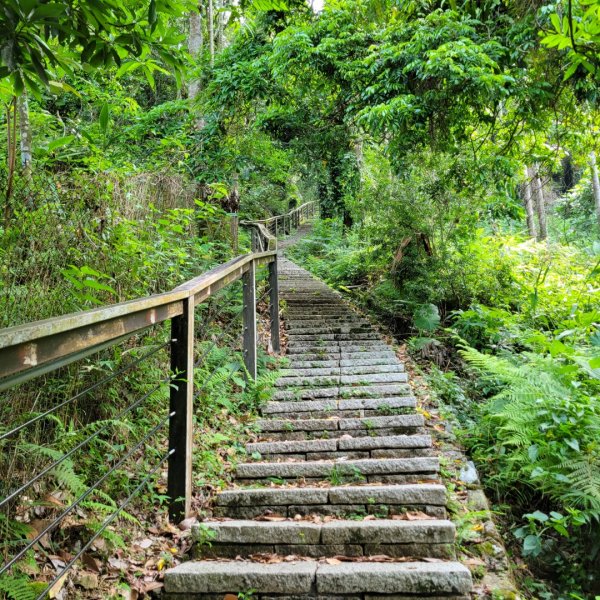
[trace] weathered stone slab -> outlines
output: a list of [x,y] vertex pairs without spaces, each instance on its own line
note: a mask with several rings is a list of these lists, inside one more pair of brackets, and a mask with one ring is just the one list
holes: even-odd
[[282,378],[291,378],[314,377],[330,376],[333,375],[340,376],[340,369],[338,366],[332,367],[324,367],[320,366],[315,368],[287,368],[282,371]]
[[[288,345],[287,352],[290,355],[306,355],[304,354],[326,356],[330,354],[339,354],[341,348],[336,344],[329,344],[325,346],[321,346],[310,343],[304,343],[299,342]],[[291,356],[292,360],[295,357]]]
[[231,593],[235,594],[252,589],[256,589],[263,593],[290,594],[305,594],[310,592],[315,579],[317,563],[313,561],[305,561],[264,564],[247,561],[189,561],[167,571],[165,575],[165,592],[170,593]]
[[424,542],[426,543],[411,543],[373,544],[366,544],[362,546],[365,555],[369,556],[376,555],[385,555],[393,557],[410,557],[414,559],[422,558],[455,559],[456,555],[453,543],[435,543],[435,544]]
[[387,366],[405,368],[403,366],[392,352],[376,353],[368,353],[357,353],[358,357],[340,359],[339,364],[342,369],[353,369],[357,367],[380,366]]
[[418,457],[414,458],[394,459],[373,459],[351,460],[320,461],[263,463],[241,463],[236,466],[236,477],[244,479],[260,479],[274,477],[285,479],[305,477],[309,478],[330,477],[336,469],[339,476],[363,475],[361,476],[413,473],[436,473],[439,469],[439,461],[437,457]]
[[258,426],[263,432],[278,431],[282,432],[305,431],[319,431],[338,430],[338,419],[299,419],[295,420],[273,419],[261,419],[256,422]]
[[341,399],[337,402],[340,409],[361,408],[365,410],[379,410],[405,408],[412,408],[416,407],[416,399],[411,396],[402,396],[398,397],[390,396],[391,397],[377,398],[361,398]]
[[343,593],[374,592],[382,594],[465,594],[470,591],[472,584],[470,572],[466,567],[454,562],[438,562],[434,563],[420,562],[406,563],[344,563],[335,565],[319,564],[317,571],[317,593]]
[[307,389],[303,388],[296,390],[281,390],[276,392],[272,395],[273,400],[298,400],[316,398],[335,398],[338,394],[338,386],[332,386],[331,387],[309,388]]
[[370,397],[401,396],[410,395],[411,391],[410,386],[401,384],[389,384],[385,385],[342,386],[337,390],[339,397],[343,398],[358,397]]
[[229,490],[221,492],[216,496],[216,503],[220,506],[244,506],[265,505],[272,506],[296,504],[308,505],[325,504],[328,502],[328,490],[324,488],[259,488],[255,489],[249,489]]
[[295,453],[318,452],[336,451],[338,447],[337,439],[314,439],[316,440],[292,441],[270,442],[261,442],[248,444],[246,447],[247,453],[257,452],[264,454],[284,454]]
[[454,539],[455,527],[449,520],[428,520],[408,521],[380,519],[379,520],[357,521],[334,521],[322,525],[321,534],[322,543],[327,544],[406,544],[410,543],[431,544],[451,543]]
[[397,448],[426,448],[431,447],[432,443],[431,435],[397,435],[395,436],[367,437],[351,438],[340,438],[338,442],[339,449],[343,450],[366,449]]
[[284,376],[277,380],[275,384],[276,387],[285,387],[289,388],[304,387],[337,386],[340,382],[340,374],[335,375],[317,376],[305,376],[301,377],[289,376]]
[[352,375],[342,375],[339,379],[341,385],[368,385],[374,383],[396,383],[409,381],[406,373],[400,372],[389,372],[387,373],[376,373]]
[[424,504],[445,506],[446,500],[446,491],[444,485],[428,484],[419,484],[419,485],[389,486],[343,486],[330,488],[328,492],[328,499],[331,504],[380,504],[403,505],[417,505]]
[[[215,534],[214,543],[249,544],[318,544],[321,540],[321,525],[299,521],[281,521],[271,522],[247,520],[233,520],[214,522],[209,521],[202,523],[202,527],[212,530]],[[192,530],[193,540],[197,540],[201,526],[195,526]],[[336,543],[332,541],[326,543]]]
[[290,363],[289,369],[286,369],[286,372],[291,372],[295,370],[318,368],[336,368],[339,372],[339,360],[337,359],[337,355],[329,355],[336,358],[328,358],[321,361],[321,357],[316,357],[312,360],[310,357],[306,360],[292,360]]
[[320,363],[324,365],[331,363],[333,363],[335,367],[339,362],[339,349],[336,349],[336,352],[331,354],[300,354],[288,355],[287,358],[290,362],[290,366],[295,367],[305,367],[318,366]]
[[408,415],[398,415],[375,417],[352,419],[341,419],[339,425],[339,429],[344,430],[353,430],[362,429],[373,430],[383,428],[421,427],[424,426],[424,417],[419,414],[412,414]]
[[269,402],[260,410],[264,415],[269,414],[282,414],[294,412],[296,413],[303,412],[328,412],[338,410],[338,402],[333,399],[329,400],[288,401],[290,402],[282,401]]
[[405,371],[404,365],[398,362],[389,364],[381,364],[365,365],[355,364],[360,361],[357,360],[352,366],[344,366],[339,369],[342,375],[367,375],[379,373],[404,373]]

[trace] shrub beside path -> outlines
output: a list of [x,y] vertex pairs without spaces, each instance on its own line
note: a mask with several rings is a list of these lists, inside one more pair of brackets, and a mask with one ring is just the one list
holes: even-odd
[[[171,600],[252,598],[290,600],[304,598],[384,600],[436,599],[463,600],[470,597],[472,582],[469,569],[455,560],[455,525],[446,518],[446,490],[440,479],[440,465],[422,414],[415,411],[416,403],[404,367],[393,351],[369,323],[328,286],[281,255],[279,265],[281,299],[286,302],[285,321],[288,337],[287,357],[290,363],[278,381],[275,395],[262,409],[259,441],[247,445],[248,462],[236,465],[235,486],[216,495],[213,517],[194,528],[196,559],[172,568],[165,576],[165,598]],[[300,231],[281,245],[283,249],[304,232]]]

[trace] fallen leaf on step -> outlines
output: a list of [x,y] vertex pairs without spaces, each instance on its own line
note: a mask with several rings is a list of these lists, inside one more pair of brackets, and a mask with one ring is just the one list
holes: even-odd
[[342,564],[342,561],[336,558],[329,558],[325,559],[325,562],[330,565],[337,565]]
[[58,598],[59,595],[63,587],[67,580],[68,574],[69,573],[65,573],[64,575],[59,578],[56,582],[50,589],[48,592],[48,598],[52,600]]
[[186,519],[185,519],[178,524],[178,528],[183,531],[186,531],[192,528],[193,525],[197,523],[197,518],[195,517],[191,517]]
[[88,553],[84,553],[81,559],[86,568],[96,573],[100,573],[100,563],[92,556]]
[[475,557],[460,561],[467,566],[470,567],[485,566],[486,564],[484,560]]

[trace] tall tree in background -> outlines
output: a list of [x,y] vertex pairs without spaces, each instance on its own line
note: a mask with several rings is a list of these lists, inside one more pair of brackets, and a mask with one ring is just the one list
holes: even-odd
[[528,232],[529,236],[533,238],[537,237],[534,212],[534,207],[532,195],[532,184],[531,186],[532,176],[530,170],[526,165],[524,169],[525,180],[523,185],[524,199]]
[[[197,6],[190,11],[189,20],[189,27],[188,50],[191,57],[196,60],[200,57],[203,47],[202,12],[202,5],[200,1]],[[198,77],[193,77],[188,85],[188,96],[192,99],[196,98],[200,89],[200,83]]]
[[600,183],[596,158],[596,154],[593,150],[589,155],[590,166],[591,172],[593,193],[594,197],[595,207],[598,224],[600,227]]

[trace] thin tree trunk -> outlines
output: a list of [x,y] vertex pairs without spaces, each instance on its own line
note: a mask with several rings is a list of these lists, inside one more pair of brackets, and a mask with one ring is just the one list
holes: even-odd
[[600,184],[597,165],[595,152],[593,150],[589,155],[592,179],[592,184],[595,203],[596,215],[598,222],[600,227]]
[[[197,9],[191,12],[189,16],[189,24],[190,30],[188,42],[188,50],[190,55],[195,59],[197,59],[201,53],[203,45],[201,6],[199,2]],[[193,79],[188,86],[188,97],[194,99],[198,94],[200,90],[200,84],[198,79]]]
[[528,232],[530,237],[536,237],[537,235],[535,222],[534,207],[532,196],[531,176],[529,167],[525,166],[524,169],[525,178],[524,189],[524,202],[526,211],[526,215]]
[[7,180],[4,212],[5,228],[8,228],[12,215],[11,203],[16,161],[16,133],[17,111],[16,105],[18,100],[14,96],[6,108],[7,132]]
[[224,36],[225,18],[225,14],[223,10],[225,4],[224,0],[216,0],[218,12],[217,13],[217,50],[222,51],[224,47]]
[[21,165],[25,175],[29,174],[31,170],[32,160],[32,135],[29,114],[28,98],[25,92],[18,98],[17,103],[19,118],[20,146],[21,154]]
[[534,168],[535,187],[534,187],[539,228],[538,231],[538,240],[541,241],[547,239],[547,228],[546,211],[543,187],[539,171],[539,165],[536,164]]
[[214,66],[215,45],[214,44],[214,19],[213,0],[208,0],[207,13],[207,21],[209,42],[210,62],[211,67]]

